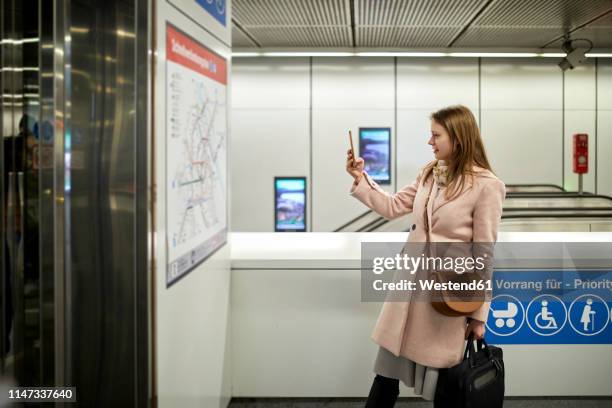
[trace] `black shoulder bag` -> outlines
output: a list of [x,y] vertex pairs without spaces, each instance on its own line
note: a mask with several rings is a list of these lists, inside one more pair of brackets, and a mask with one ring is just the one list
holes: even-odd
[[473,334],[469,335],[463,361],[457,365],[446,369],[441,369],[436,392],[436,401],[443,402],[445,407],[470,408],[502,408],[505,391],[503,353],[501,348],[494,346],[489,346],[484,339],[477,341],[477,348],[474,348]]

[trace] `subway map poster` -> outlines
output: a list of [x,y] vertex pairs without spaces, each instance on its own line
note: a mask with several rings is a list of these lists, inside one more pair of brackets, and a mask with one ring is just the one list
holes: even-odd
[[166,214],[167,240],[167,257],[166,286],[171,285],[193,269],[226,243],[227,237],[227,91],[227,64],[226,60],[169,23],[166,27]]

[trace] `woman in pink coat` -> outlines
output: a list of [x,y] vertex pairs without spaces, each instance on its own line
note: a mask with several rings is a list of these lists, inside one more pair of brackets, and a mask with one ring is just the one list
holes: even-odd
[[[428,143],[432,148],[435,159],[422,168],[415,181],[394,194],[386,193],[364,170],[364,159],[354,158],[349,149],[347,160],[347,171],[356,179],[349,193],[388,220],[413,212],[413,223],[410,227],[408,242],[426,242],[424,210],[429,220],[431,241],[495,243],[505,195],[505,185],[492,172],[474,115],[465,106],[451,106],[431,114],[431,137]],[[376,375],[365,407],[393,407],[399,393],[399,379],[426,400],[434,400],[434,407],[444,407],[444,390],[436,388],[438,376],[444,374],[446,368],[458,364],[462,359],[465,340],[471,332],[476,339],[483,339],[490,302],[486,302],[470,316],[449,317],[436,311],[429,302],[389,301],[384,304],[371,338],[380,346],[374,369]]]

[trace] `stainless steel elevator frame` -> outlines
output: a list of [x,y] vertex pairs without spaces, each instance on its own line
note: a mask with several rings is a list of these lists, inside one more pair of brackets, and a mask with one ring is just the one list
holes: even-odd
[[[37,364],[38,384],[26,383],[34,378],[18,373],[19,364],[5,373],[4,324],[9,316],[3,300],[0,305],[2,324],[0,328],[0,367],[2,374],[23,380],[23,386],[76,385],[77,400],[84,406],[148,406],[152,404],[152,343],[151,284],[152,280],[151,187],[151,86],[152,70],[151,2],[143,0],[32,0],[38,5],[38,112],[36,120],[38,135],[36,158],[38,162],[38,282],[38,331],[30,335],[38,339],[39,355],[23,365],[24,369]],[[2,45],[0,60],[3,68],[0,78],[3,89],[10,87],[12,96],[19,94],[19,71],[14,69],[22,52],[18,45],[20,0],[0,0],[2,4]],[[10,300],[15,311],[11,329],[17,337],[23,336],[24,284],[21,273],[10,275],[17,289]],[[5,130],[16,134],[15,118],[23,114],[15,105],[16,96],[8,102],[4,91],[0,126],[3,130],[2,158]],[[9,207],[5,206],[4,163],[0,163],[2,171],[0,217],[3,233],[13,220],[3,223]],[[6,299],[5,241],[0,249],[2,299]],[[11,109],[11,123],[5,123],[6,110]],[[13,196],[10,203],[20,203]]]

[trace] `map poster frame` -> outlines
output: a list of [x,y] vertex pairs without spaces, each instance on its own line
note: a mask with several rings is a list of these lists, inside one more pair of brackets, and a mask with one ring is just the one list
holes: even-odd
[[227,242],[228,220],[228,160],[227,153],[228,129],[228,60],[168,21],[166,21],[165,129],[165,179],[166,255],[166,287],[168,288],[188,274],[224,246]]

